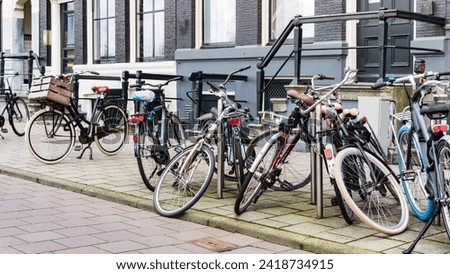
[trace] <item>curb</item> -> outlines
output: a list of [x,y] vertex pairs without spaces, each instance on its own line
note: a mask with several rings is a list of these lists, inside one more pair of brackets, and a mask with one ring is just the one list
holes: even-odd
[[[178,217],[179,219],[233,232],[239,233],[274,243],[319,254],[380,254],[373,251],[343,244],[324,240],[306,235],[301,235],[289,231],[283,230],[224,216],[210,213],[194,209],[190,209],[188,212]],[[46,175],[20,170],[5,166],[0,165],[0,174],[11,176],[35,182],[40,184],[63,189],[89,196],[137,208],[148,211],[155,212],[152,200],[133,195],[102,188],[79,183]]]

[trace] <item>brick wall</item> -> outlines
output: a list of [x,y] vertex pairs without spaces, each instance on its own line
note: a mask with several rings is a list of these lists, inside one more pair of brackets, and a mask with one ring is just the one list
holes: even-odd
[[[345,22],[335,21],[336,22],[319,23],[315,25],[315,35],[314,40],[318,42],[323,41],[334,41],[345,40]],[[346,1],[336,0],[322,1],[324,0],[315,0],[315,15],[338,14],[345,13],[345,9]]]

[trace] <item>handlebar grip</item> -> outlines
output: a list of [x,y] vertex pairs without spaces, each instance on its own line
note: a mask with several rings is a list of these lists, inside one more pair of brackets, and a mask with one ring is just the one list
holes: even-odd
[[335,77],[333,76],[329,76],[321,74],[319,74],[319,78],[317,79],[322,80],[335,80]]
[[380,88],[388,85],[388,82],[384,81],[378,81],[372,85],[371,86],[372,89],[378,89]]
[[88,72],[94,75],[99,75],[101,74],[95,71],[90,71]]
[[439,76],[445,76],[450,75],[450,71],[445,71],[447,72],[439,72]]

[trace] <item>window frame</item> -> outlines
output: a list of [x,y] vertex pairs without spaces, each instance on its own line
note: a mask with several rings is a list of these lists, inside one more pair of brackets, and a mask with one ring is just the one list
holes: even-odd
[[[97,16],[98,12],[97,7],[98,9],[101,0],[93,0],[93,14],[92,21],[94,50],[93,53],[93,60],[94,64],[115,63],[116,58],[115,57],[116,30],[115,27],[116,21],[115,0],[105,0],[107,4],[106,11],[106,17]],[[100,47],[102,46],[100,36],[96,36],[96,34],[103,34],[95,28],[100,27],[98,23],[106,20],[107,31],[105,35],[107,40],[106,44],[107,48],[107,53],[106,57],[101,56],[101,51]],[[114,5],[113,6],[114,12],[113,16],[109,15],[110,9],[110,4]],[[114,37],[110,37],[110,32],[111,28],[110,23],[112,23]],[[115,55],[110,55],[111,52]],[[110,47],[113,45],[113,48]]]
[[[163,29],[162,42],[163,50],[162,55],[156,55],[156,45],[159,43],[156,43],[157,39],[156,32],[157,27],[155,23],[158,20],[156,15],[162,13],[164,21],[166,16],[165,11],[165,6],[162,7],[162,9],[155,9],[155,2],[158,0],[151,0],[154,8],[150,11],[140,11],[139,8],[141,1],[149,1],[147,0],[135,0],[136,7],[136,13],[135,11],[136,19],[136,62],[145,62],[157,60],[161,60],[165,58],[165,20],[163,23]],[[141,38],[141,32],[145,32],[146,28],[144,20],[142,19],[142,25],[140,22],[142,17],[148,14],[152,14],[152,37],[150,42],[152,43],[152,56],[143,56],[143,46],[142,42],[146,40]],[[163,1],[164,5],[166,3]]]
[[[236,0],[232,0],[235,2],[234,15],[234,25],[235,23],[234,32],[234,40],[229,42],[206,42],[206,22],[206,8],[207,6],[205,2],[211,0],[201,0],[201,17],[202,23],[201,34],[202,40],[201,47],[204,48],[226,48],[235,47],[236,43],[236,37],[237,33],[236,24]],[[223,3],[223,0],[220,2]]]

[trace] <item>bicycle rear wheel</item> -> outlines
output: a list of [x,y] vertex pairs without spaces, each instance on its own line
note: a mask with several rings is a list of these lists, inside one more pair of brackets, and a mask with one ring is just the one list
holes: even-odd
[[34,114],[31,118],[27,126],[25,133],[25,138],[27,146],[33,156],[40,161],[47,164],[54,164],[62,161],[69,155],[75,143],[75,130],[69,118],[61,110],[50,110],[42,109]]
[[22,98],[15,98],[13,102],[12,103],[9,115],[9,122],[14,133],[19,136],[24,136],[25,132],[26,126],[30,118],[29,115],[29,110],[26,103],[25,102]]
[[[292,191],[306,186],[311,180],[311,169],[310,165],[311,153],[311,148],[309,142],[305,140],[302,136],[295,146],[282,162],[282,170],[278,180],[271,187],[271,189],[281,191]],[[270,130],[266,130],[252,140],[247,147],[246,153],[247,157],[246,161],[246,165],[251,166],[255,156],[259,153],[264,144],[278,131]]]
[[[441,139],[438,144],[437,153],[438,157],[438,161],[441,173],[441,181],[443,182],[442,187],[444,188],[442,192],[445,194],[447,199],[449,198],[450,194],[450,141],[447,139]],[[444,225],[446,229],[448,237],[450,238],[450,206],[447,202],[442,205],[442,212],[441,212]]]
[[[427,221],[432,217],[436,208],[435,204],[428,197],[428,195],[425,189],[425,185],[427,182],[426,165],[425,167],[426,160],[422,154],[419,142],[415,134],[410,135],[410,125],[404,125],[399,129],[398,134],[397,161],[400,173],[408,171],[411,171],[411,176],[402,176],[402,185],[408,202],[415,216],[422,221]],[[411,142],[409,156],[408,153],[408,143]]]
[[161,164],[157,163],[154,158],[156,155],[152,150],[156,146],[155,141],[152,137],[152,128],[148,121],[144,121],[136,125],[135,134],[136,139],[135,142],[135,154],[139,171],[144,184],[150,191],[154,191],[157,179],[156,173],[161,169]]
[[127,118],[124,112],[121,108],[116,105],[111,104],[106,106],[101,112],[99,112],[95,120],[94,135],[94,140],[96,144],[100,151],[106,155],[113,155],[118,153],[122,148],[127,138],[128,132],[128,123]]
[[194,145],[187,148],[173,157],[164,169],[155,188],[153,199],[154,205],[156,212],[162,216],[169,217],[174,217],[182,214],[192,207],[198,201],[208,188],[213,176],[215,164],[215,156],[211,149],[205,145],[198,148]]
[[401,188],[395,175],[386,164],[380,161],[378,157],[368,151],[362,150],[355,147],[348,147],[343,149],[336,155],[335,164],[335,179],[341,194],[344,199],[353,211],[364,223],[373,228],[388,235],[395,235],[404,231],[408,223],[409,217],[408,209]]

